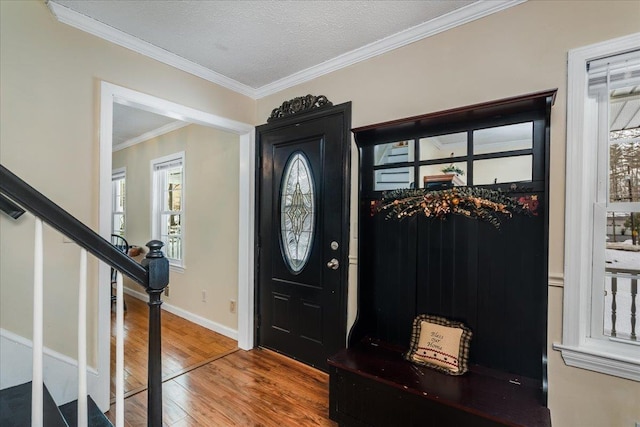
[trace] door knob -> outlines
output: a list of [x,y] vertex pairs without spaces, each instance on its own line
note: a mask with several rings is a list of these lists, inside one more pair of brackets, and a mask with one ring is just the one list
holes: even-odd
[[332,258],[327,264],[327,267],[331,269],[336,270],[339,268],[339,262],[336,258]]

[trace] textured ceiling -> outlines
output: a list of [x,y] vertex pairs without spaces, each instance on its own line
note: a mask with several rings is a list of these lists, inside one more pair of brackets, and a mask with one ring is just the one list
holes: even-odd
[[470,5],[476,1],[433,0],[395,1],[214,1],[168,0],[162,1],[140,0],[116,1],[92,0],[50,0],[56,3],[216,72],[252,88],[258,88],[400,32]]

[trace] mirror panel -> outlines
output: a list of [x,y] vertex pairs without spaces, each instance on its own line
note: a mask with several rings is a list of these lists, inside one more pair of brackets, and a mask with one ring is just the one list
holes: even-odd
[[461,133],[448,134],[424,138],[419,139],[420,147],[420,160],[427,160],[442,159],[452,157],[463,156],[467,155],[467,132],[459,132]]
[[376,145],[374,148],[374,166],[408,162],[414,161],[414,153],[415,149],[413,140],[405,140],[384,144]]
[[528,181],[532,181],[532,169],[533,155],[525,155],[523,156],[517,156],[491,159],[479,160],[473,162],[473,181],[474,185],[485,185],[511,182]]
[[522,123],[495,127],[473,131],[473,140],[474,154],[482,154],[502,152],[528,149],[532,149],[533,145],[533,122]]
[[[459,162],[455,163],[447,164],[425,165],[420,167],[420,178],[421,176],[420,188],[424,188],[425,184],[430,187],[442,184],[443,181],[452,182],[454,186],[463,186],[467,185],[466,176],[466,162]],[[456,168],[461,172],[458,173],[448,172],[442,169],[450,169],[451,167]]]
[[414,184],[413,180],[414,174],[414,167],[401,167],[397,168],[382,169],[374,171],[374,191],[385,191],[397,189],[403,189],[414,188]]

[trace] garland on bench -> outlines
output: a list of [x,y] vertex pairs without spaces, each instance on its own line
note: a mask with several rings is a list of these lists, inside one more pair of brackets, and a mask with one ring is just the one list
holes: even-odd
[[386,219],[401,219],[422,213],[424,216],[444,219],[451,214],[455,214],[486,221],[499,230],[501,218],[510,218],[513,214],[532,215],[537,215],[538,200],[537,195],[525,196],[517,198],[510,197],[502,191],[476,187],[456,187],[449,189],[442,190],[408,189],[396,190],[384,193],[380,201],[372,202],[372,214],[387,211]]

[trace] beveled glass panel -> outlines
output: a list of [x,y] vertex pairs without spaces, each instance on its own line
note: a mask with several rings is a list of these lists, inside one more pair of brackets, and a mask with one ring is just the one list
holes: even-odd
[[414,169],[413,167],[401,167],[397,168],[382,169],[374,171],[374,191],[387,191],[397,189],[403,189],[414,188],[413,178],[414,179],[413,173]]
[[522,123],[495,127],[477,130],[473,132],[473,148],[474,154],[481,154],[512,151],[527,149],[531,149],[533,145],[533,122]]
[[467,132],[462,132],[460,133],[448,134],[424,138],[420,138],[420,160],[427,160],[442,159],[452,157],[463,156],[467,155]]
[[[420,166],[420,188],[437,186],[443,183],[449,183],[455,186],[463,186],[467,185],[466,176],[466,162],[458,162],[452,163],[430,165]],[[458,173],[449,171],[451,169],[455,169],[459,171]]]
[[282,254],[286,264],[293,273],[300,273],[309,259],[315,231],[315,185],[308,160],[303,152],[296,152],[290,157],[285,166],[280,188],[281,238]]
[[405,140],[384,144],[376,145],[374,148],[374,165],[383,165],[397,163],[409,162],[414,160],[414,140]]
[[517,156],[473,161],[473,181],[474,185],[484,185],[511,182],[532,181],[532,163],[533,159],[532,155],[525,155],[523,156]]

